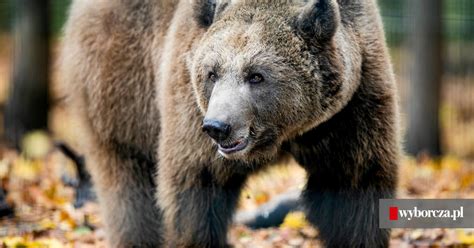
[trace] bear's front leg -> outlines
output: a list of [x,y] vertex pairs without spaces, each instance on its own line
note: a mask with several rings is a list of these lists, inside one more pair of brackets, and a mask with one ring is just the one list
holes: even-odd
[[[242,175],[231,175],[221,178],[209,169],[207,164],[193,164],[197,167],[189,168],[194,165],[183,163],[172,163],[170,167],[160,170],[159,199],[160,205],[163,209],[164,213],[166,230],[166,238],[167,247],[227,247],[227,241],[226,239],[228,227],[231,222],[232,216],[239,198],[240,190],[244,182],[245,177]],[[233,166],[224,163],[220,166]]]
[[319,228],[321,239],[327,247],[389,247],[389,230],[379,228],[378,211],[379,199],[394,197],[397,183],[397,168],[400,150],[398,136],[397,117],[394,96],[387,94],[382,94],[373,90],[380,90],[377,85],[368,86],[364,82],[345,108],[331,119],[299,137],[287,143],[287,147],[297,160],[306,170],[308,174],[308,182],[302,197],[307,210],[307,214],[309,221]]
[[[327,155],[321,155],[312,159],[308,158],[304,161],[314,161],[314,166],[306,167],[308,174],[308,181],[302,196],[303,203],[307,212],[308,220],[319,229],[321,239],[327,247],[388,247],[390,230],[379,228],[379,199],[394,198],[396,187],[396,165],[395,160],[388,164],[382,164],[384,160],[375,158],[366,160],[362,159],[372,151],[364,151],[365,154],[354,154],[352,149],[348,147],[339,149],[334,147],[327,150]],[[340,140],[341,144],[348,141]]]
[[366,185],[359,187],[332,187],[327,185],[327,180],[318,176],[310,176],[306,190],[302,193],[302,198],[306,208],[308,220],[315,225],[319,229],[320,237],[326,247],[358,247],[362,248],[367,247],[388,247],[390,232],[388,229],[380,229],[378,217],[378,200],[384,198],[392,198],[394,189],[372,185]]

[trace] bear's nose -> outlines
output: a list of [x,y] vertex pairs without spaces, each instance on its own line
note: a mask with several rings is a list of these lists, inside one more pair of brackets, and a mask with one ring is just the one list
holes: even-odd
[[202,130],[208,134],[213,139],[218,142],[222,142],[228,138],[231,132],[231,127],[230,125],[220,121],[214,120],[204,120],[203,123]]

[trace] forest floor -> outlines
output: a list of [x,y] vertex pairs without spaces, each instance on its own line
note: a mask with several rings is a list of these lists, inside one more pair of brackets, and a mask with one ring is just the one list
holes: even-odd
[[[30,157],[38,157],[34,159],[26,159],[13,151],[5,149],[0,150],[0,180],[8,191],[8,200],[15,208],[15,217],[0,219],[0,247],[105,247],[105,234],[99,214],[97,203],[91,202],[78,210],[73,207],[74,189],[64,184],[62,179],[65,175],[74,178],[74,167],[71,161],[58,152],[49,150],[49,139],[38,133],[31,136],[26,151]],[[401,198],[474,198],[474,162],[450,157],[434,160],[427,157],[415,159],[405,158],[400,167],[400,181],[397,195]],[[241,225],[233,225],[229,235],[230,242],[237,247],[320,247],[318,232],[307,223],[303,214],[299,212],[289,213],[281,226],[267,229],[253,230]],[[253,176],[243,192],[238,211],[254,209],[270,200],[275,196],[293,189],[300,189],[304,186],[305,172],[291,161],[288,165],[278,165],[263,173]],[[464,229],[394,229],[392,232],[391,247],[474,247],[474,230]]]

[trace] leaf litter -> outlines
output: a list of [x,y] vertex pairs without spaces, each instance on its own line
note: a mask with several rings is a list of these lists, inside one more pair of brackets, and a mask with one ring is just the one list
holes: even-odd
[[[106,247],[105,235],[97,203],[91,201],[78,210],[73,207],[74,189],[64,184],[62,178],[66,175],[74,177],[74,165],[59,152],[51,151],[50,145],[44,135],[36,134],[29,140],[28,156],[0,147],[0,182],[7,191],[7,201],[16,209],[13,217],[0,219],[0,247]],[[474,198],[474,161],[462,160],[450,155],[437,160],[422,156],[416,159],[405,157],[400,166],[400,176],[398,198]],[[303,212],[296,211],[288,214],[282,224],[278,227],[254,230],[241,225],[233,225],[229,234],[229,240],[236,248],[253,247],[321,247],[317,230],[308,223]],[[281,165],[277,165],[262,173],[251,177],[241,196],[239,210],[250,210],[255,209],[271,200],[272,198],[289,190],[302,189],[305,183],[305,173],[293,160]],[[474,230],[468,229],[393,229],[391,243],[391,247],[474,247]]]

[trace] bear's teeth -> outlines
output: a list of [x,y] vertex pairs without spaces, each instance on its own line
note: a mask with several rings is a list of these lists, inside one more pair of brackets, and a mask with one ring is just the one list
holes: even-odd
[[228,145],[222,145],[221,147],[225,149],[233,148],[237,146],[242,142],[240,141],[238,141],[232,144],[227,146]]

